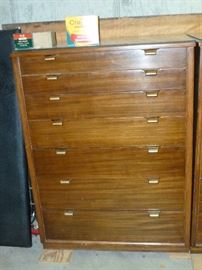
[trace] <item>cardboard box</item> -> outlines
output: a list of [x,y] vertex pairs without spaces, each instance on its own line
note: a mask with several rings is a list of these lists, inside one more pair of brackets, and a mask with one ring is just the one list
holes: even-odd
[[34,48],[50,48],[56,46],[56,33],[54,32],[37,32],[33,33],[33,44]]
[[68,46],[72,47],[87,46],[94,46],[99,45],[99,33],[98,16],[90,15],[92,16],[87,16],[67,17],[65,20],[66,24],[67,36],[67,42]]
[[26,49],[31,48],[33,47],[32,34],[30,33],[26,33],[22,34],[20,33],[17,33],[13,34],[14,45],[15,49]]

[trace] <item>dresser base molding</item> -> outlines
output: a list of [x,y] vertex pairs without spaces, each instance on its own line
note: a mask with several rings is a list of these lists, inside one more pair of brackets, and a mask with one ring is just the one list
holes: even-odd
[[197,246],[192,247],[194,246],[190,247],[190,252],[193,253],[202,253],[202,245],[195,245]]
[[90,250],[123,251],[151,251],[172,252],[185,252],[189,251],[189,247],[187,247],[182,243],[153,243],[131,242],[122,242],[94,241],[59,241],[47,240],[43,243],[43,247],[46,249],[83,249]]

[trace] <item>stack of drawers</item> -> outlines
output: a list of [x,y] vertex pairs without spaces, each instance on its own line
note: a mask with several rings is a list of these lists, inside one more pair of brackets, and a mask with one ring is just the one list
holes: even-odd
[[189,243],[191,193],[192,127],[192,116],[193,42],[150,45],[112,46],[87,48],[42,50],[14,53],[13,58],[24,129],[29,164],[41,231],[42,241],[46,247],[80,248],[169,250],[188,249]]

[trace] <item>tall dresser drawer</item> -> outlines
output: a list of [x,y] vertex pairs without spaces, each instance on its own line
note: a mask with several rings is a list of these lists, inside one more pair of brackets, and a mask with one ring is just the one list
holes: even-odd
[[176,175],[175,176],[172,171],[165,174],[159,173],[155,176],[144,173],[140,176],[138,174],[133,176],[115,178],[101,179],[98,177],[84,179],[72,178],[65,176],[50,175],[48,176],[37,177],[40,193],[42,206],[50,208],[64,208],[90,210],[125,210],[150,209],[173,210],[184,210],[184,195],[185,179],[183,173]]
[[54,191],[48,190],[40,190],[41,202],[43,207],[54,208],[56,209],[59,208],[78,209],[83,210],[139,210],[150,209],[173,210],[177,210],[184,211],[184,181],[182,178],[180,183],[175,183],[171,186],[162,188],[162,186],[158,185],[151,187],[147,186],[147,188],[140,186],[134,184],[132,185],[119,185],[114,189],[110,188],[110,186],[100,189],[94,183],[94,189],[90,189],[84,186],[84,188],[79,190]]
[[142,211],[79,211],[70,209],[59,210],[45,209],[43,210],[46,235],[47,239],[65,240],[90,241],[113,241],[146,242],[169,243],[184,243],[184,215],[180,212],[174,212]]
[[143,193],[153,193],[163,191],[167,192],[167,190],[180,190],[184,188],[185,180],[185,175],[182,169],[181,172],[175,173],[172,171],[169,175],[169,171],[164,172],[160,171],[156,174],[149,175],[148,172],[144,172],[140,175],[136,174],[129,176],[121,175],[118,177],[113,177],[113,174],[108,178],[95,177],[91,176],[87,177],[83,176],[82,178],[77,177],[69,178],[68,176],[68,172],[65,174],[57,174],[37,175],[37,181],[40,191],[54,191],[61,192],[59,191],[70,192],[90,191],[94,190],[98,191],[109,189],[107,190],[124,189],[128,189],[132,188],[136,190],[138,194]]
[[156,90],[152,91],[140,91],[129,93],[106,93],[94,95],[90,94],[84,94],[80,95],[76,94],[64,94],[52,95],[49,93],[34,95],[25,95],[28,117],[30,119],[38,119],[57,118],[72,119],[108,117],[108,116],[115,117],[146,116],[151,115],[151,114],[165,116],[175,114],[183,114],[185,111],[185,90]]
[[159,152],[155,153],[153,152],[149,153],[150,150],[154,150],[158,149],[149,147],[118,148],[102,149],[87,149],[83,150],[79,149],[64,149],[34,150],[33,154],[37,176],[48,175],[66,175],[67,178],[85,178],[99,177],[100,179],[107,178],[129,177],[132,176],[138,177],[138,175],[147,175],[147,177],[158,177],[160,173],[167,173],[167,175],[182,175],[184,172],[184,166],[185,162],[184,155],[184,147],[159,147]]
[[94,71],[86,73],[68,73],[64,74],[56,73],[49,73],[41,75],[25,76],[22,77],[25,94],[47,93],[51,95],[63,93],[70,93],[85,94],[94,93],[92,94],[100,93],[129,92],[147,90],[177,89],[186,89],[186,68],[174,68],[172,69],[157,69],[152,72],[147,74],[148,70],[133,70],[111,71],[96,72]]
[[158,68],[165,68],[182,67],[186,66],[186,48],[170,48],[148,49],[134,49],[126,48],[122,49],[117,47],[116,51],[109,48],[100,48],[93,52],[89,50],[82,53],[82,50],[78,53],[74,50],[69,49],[68,53],[60,53],[60,54],[48,51],[44,51],[44,55],[37,55],[37,52],[30,57],[21,57],[20,61],[22,74],[34,74],[56,72],[60,72],[64,73],[68,70],[70,72],[83,72],[95,70],[120,70],[127,69]]
[[113,118],[86,119],[73,121],[68,121],[60,119],[44,120],[39,121],[37,120],[30,121],[31,138],[33,147],[39,148],[48,147],[48,148],[57,147],[119,147],[135,145],[160,144],[185,144],[185,122],[183,116],[175,117],[160,117],[157,115],[147,117]]

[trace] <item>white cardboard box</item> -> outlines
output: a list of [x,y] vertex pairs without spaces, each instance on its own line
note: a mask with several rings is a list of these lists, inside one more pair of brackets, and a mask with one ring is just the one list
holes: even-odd
[[56,41],[56,33],[54,32],[34,32],[33,35],[33,47],[36,48],[48,48],[56,46],[57,42]]

